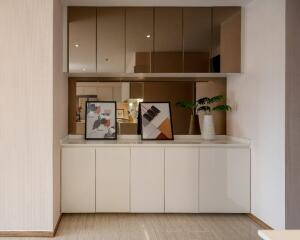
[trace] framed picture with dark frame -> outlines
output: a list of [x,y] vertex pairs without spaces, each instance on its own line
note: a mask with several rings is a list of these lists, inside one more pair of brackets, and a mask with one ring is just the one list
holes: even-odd
[[141,102],[139,105],[139,129],[141,133],[141,140],[174,140],[173,131],[172,120],[171,113],[170,102]]
[[125,115],[124,111],[126,110],[123,109],[117,109],[117,119],[123,119],[125,118],[124,114]]
[[117,135],[116,106],[116,101],[86,101],[85,128],[85,140],[113,140],[117,139]]

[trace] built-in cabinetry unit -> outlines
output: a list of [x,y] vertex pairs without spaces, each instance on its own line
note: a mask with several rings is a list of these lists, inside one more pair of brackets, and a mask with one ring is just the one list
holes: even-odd
[[164,212],[164,148],[160,147],[140,147],[138,148],[131,148],[131,212]]
[[69,24],[68,23],[69,32],[68,36],[69,42],[68,44],[69,48],[69,72],[96,72],[96,54],[97,50],[96,43],[96,26],[97,12],[95,8],[86,7],[74,8],[69,8],[68,14]]
[[77,212],[82,213],[86,213],[95,212],[95,186],[96,182],[95,173],[95,148],[82,148],[65,148],[62,150],[61,163],[62,172],[61,173],[61,208],[63,212],[69,213],[73,213]]
[[148,143],[139,142],[131,143],[124,140],[120,143],[90,143],[84,142],[76,144],[74,140],[69,143],[62,144],[62,192],[62,213],[75,212],[122,212],[147,213],[248,213],[250,209],[250,149],[248,144],[226,141],[214,144],[202,144],[191,141],[184,143],[180,142],[166,143],[162,142]]
[[125,71],[125,40],[125,8],[98,8],[97,11],[97,72],[114,72],[116,73]]
[[96,173],[96,212],[129,212],[130,208],[130,191],[129,193],[130,185],[130,149],[126,147],[99,147],[95,149],[96,157],[95,171]]
[[249,149],[245,148],[226,148],[222,147],[218,148],[205,148],[201,148],[199,159],[199,197],[202,201],[199,201],[199,212],[218,213],[218,212],[237,213],[249,211],[249,205],[250,193],[249,189],[250,183],[250,156]]
[[202,73],[217,72],[228,73],[241,71],[241,7],[186,7],[182,8],[176,7],[98,7],[68,7],[69,35],[69,73],[76,73],[163,73]]
[[165,150],[165,212],[172,212],[176,213],[180,212],[187,213],[198,213],[198,175],[199,153],[199,148],[195,147],[166,147]]

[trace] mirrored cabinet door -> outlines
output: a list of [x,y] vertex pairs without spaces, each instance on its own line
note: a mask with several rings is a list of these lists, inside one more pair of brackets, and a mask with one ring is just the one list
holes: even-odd
[[96,9],[89,7],[69,7],[68,12],[69,44],[69,72],[75,73],[90,72],[96,72]]
[[184,72],[199,73],[206,73],[210,71],[211,40],[212,38],[212,8],[183,8],[183,29],[184,59]]
[[182,56],[183,52],[182,29],[182,8],[172,8],[164,7],[162,8],[155,8],[154,13],[154,52],[152,56],[152,72],[159,73],[171,73],[182,72],[183,68]]
[[213,72],[232,73],[236,73],[241,72],[241,7],[217,7],[213,9],[213,36],[212,45],[213,43],[212,52],[212,65],[211,67]]
[[153,50],[153,8],[137,8],[134,7],[130,8],[126,8],[126,73],[147,73],[151,72],[151,54]]
[[107,73],[120,73],[125,72],[125,8],[118,8],[108,7],[106,8],[98,8],[97,11],[97,71]]

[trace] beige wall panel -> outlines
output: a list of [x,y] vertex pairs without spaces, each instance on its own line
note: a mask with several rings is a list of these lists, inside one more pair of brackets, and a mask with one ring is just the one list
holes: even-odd
[[0,90],[0,180],[0,231],[53,231],[53,90],[53,1],[25,0],[0,1],[0,81],[1,85]]
[[[153,50],[153,8],[127,8],[126,11],[126,72],[131,73],[138,72],[141,67],[145,70],[142,72],[150,72],[150,61],[151,53]],[[137,58],[137,52],[143,52],[145,56],[146,60],[142,61],[147,65],[141,63]]]
[[69,72],[96,72],[96,8],[86,7],[70,7],[69,10],[69,68]]
[[125,8],[98,8],[97,11],[97,72],[110,72],[119,73],[125,71]]

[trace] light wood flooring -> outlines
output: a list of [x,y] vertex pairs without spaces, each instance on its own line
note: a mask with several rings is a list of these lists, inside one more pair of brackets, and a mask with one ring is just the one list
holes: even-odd
[[[260,227],[245,215],[202,214],[64,214],[57,233],[54,239],[69,240],[131,240],[260,240],[256,232]],[[29,240],[48,239],[46,238],[6,238],[11,240],[16,239]],[[2,240],[5,238],[0,238]]]

